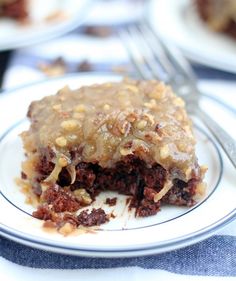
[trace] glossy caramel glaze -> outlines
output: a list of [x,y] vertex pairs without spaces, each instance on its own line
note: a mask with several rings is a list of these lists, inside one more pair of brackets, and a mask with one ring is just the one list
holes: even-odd
[[28,113],[31,123],[30,129],[21,134],[28,159],[23,164],[23,171],[29,178],[34,178],[37,173],[36,169],[37,163],[44,152],[50,150],[52,160],[56,166],[48,179],[52,181],[56,181],[59,173],[63,167],[68,167],[73,177],[73,169],[80,162],[98,163],[102,167],[113,167],[117,161],[128,155],[133,154],[146,162],[150,166],[157,162],[172,174],[186,181],[194,175],[200,175],[200,171],[195,153],[195,141],[192,130],[192,124],[186,112],[184,101],[173,93],[170,87],[158,81],[138,81],[125,79],[121,82],[98,84],[82,87],[76,90],[71,90],[67,87],[63,88],[55,95],[48,96],[39,101],[34,101],[30,106]]

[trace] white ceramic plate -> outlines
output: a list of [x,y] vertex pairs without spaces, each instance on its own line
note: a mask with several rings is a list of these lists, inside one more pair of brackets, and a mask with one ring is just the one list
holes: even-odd
[[[89,6],[92,1],[88,0],[47,0],[46,5],[41,2],[43,1],[33,0],[29,0],[29,23],[25,24],[21,24],[11,19],[3,18],[0,19],[0,51],[5,50],[28,46],[34,44],[42,42],[46,40],[54,38],[74,29],[82,23],[88,11]],[[46,18],[51,16],[59,11],[60,16],[56,17],[52,20],[47,20]]]
[[[208,186],[207,193],[200,203],[192,208],[169,206],[163,206],[162,210],[156,215],[148,218],[135,218],[133,214],[128,212],[125,203],[125,196],[115,194],[118,198],[118,203],[114,208],[103,204],[105,195],[101,195],[95,202],[95,207],[104,207],[108,213],[112,211],[118,216],[106,224],[102,225],[100,229],[94,233],[78,234],[65,237],[57,233],[48,233],[42,227],[42,222],[34,218],[30,215],[33,210],[32,206],[25,204],[25,197],[13,180],[20,175],[20,165],[23,158],[22,144],[18,134],[28,126],[28,122],[25,117],[29,103],[46,95],[53,94],[67,83],[72,89],[90,83],[121,80],[119,76],[100,74],[82,74],[80,75],[71,75],[49,80],[7,92],[0,97],[0,153],[1,157],[0,164],[0,234],[14,240],[38,248],[64,253],[87,256],[115,257],[126,256],[133,256],[164,252],[191,244],[209,236],[220,227],[232,220],[236,212],[235,207],[236,203],[235,172],[227,160],[223,158],[220,150],[207,130],[196,120],[195,130],[197,141],[197,153],[200,163],[208,165],[209,169],[206,178]],[[109,197],[114,196],[114,193],[108,193]]]
[[176,1],[170,0],[151,0],[147,15],[150,22],[154,29],[161,38],[166,41],[174,44],[182,50],[184,55],[186,55],[191,60],[204,65],[231,72],[236,73],[236,41],[227,36],[210,31],[199,17],[193,5],[193,0],[180,0]]

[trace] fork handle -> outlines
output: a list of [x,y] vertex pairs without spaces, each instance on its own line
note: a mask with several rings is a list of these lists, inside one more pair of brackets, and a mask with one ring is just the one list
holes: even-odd
[[221,145],[221,146],[236,169],[236,141],[221,127],[206,113],[202,110],[203,109],[198,108],[198,115],[205,124]]

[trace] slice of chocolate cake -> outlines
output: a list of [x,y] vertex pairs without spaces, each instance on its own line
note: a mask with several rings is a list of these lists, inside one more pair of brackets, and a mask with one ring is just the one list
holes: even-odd
[[77,90],[71,90],[67,87],[60,90],[56,95],[48,96],[39,101],[33,101],[29,108],[28,115],[31,122],[30,129],[21,134],[27,159],[22,163],[22,171],[23,179],[29,183],[31,190],[39,199],[39,208],[33,215],[38,218],[57,222],[68,221],[76,226],[81,225],[97,225],[105,222],[109,219],[102,210],[94,210],[90,213],[83,212],[79,216],[75,215],[78,210],[86,205],[90,205],[99,193],[108,190],[131,196],[130,208],[135,208],[136,216],[144,217],[154,215],[160,210],[161,204],[168,204],[192,206],[196,203],[197,198],[204,193],[205,185],[203,181],[205,170],[199,166],[195,152],[195,141],[192,129],[192,124],[186,112],[184,101],[173,93],[170,87],[158,81],[137,81],[126,79],[121,82],[98,84],[82,87]]
[[200,16],[205,21],[209,28],[217,32],[221,32],[229,35],[234,38],[236,38],[236,1],[234,0],[195,0],[196,5]]
[[11,18],[17,20],[23,20],[27,18],[28,16],[28,7],[27,0],[0,0],[0,17],[6,17]]

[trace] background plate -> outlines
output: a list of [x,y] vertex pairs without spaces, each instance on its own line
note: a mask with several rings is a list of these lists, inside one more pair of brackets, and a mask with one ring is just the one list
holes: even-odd
[[[13,49],[27,46],[45,41],[61,35],[74,29],[82,23],[90,5],[88,4],[94,1],[88,0],[48,0],[46,5],[41,2],[43,1],[33,0],[29,0],[29,12],[30,22],[24,25],[10,19],[4,18],[0,18],[0,51],[9,49]],[[50,21],[45,18],[56,13],[59,12],[63,12],[62,18],[55,19]]]
[[170,0],[151,0],[148,11],[147,16],[154,29],[162,39],[175,45],[180,48],[184,55],[195,62],[218,69],[236,73],[236,41],[227,36],[210,31],[207,27],[201,20],[198,15],[193,4],[194,0],[180,0],[176,1]]

